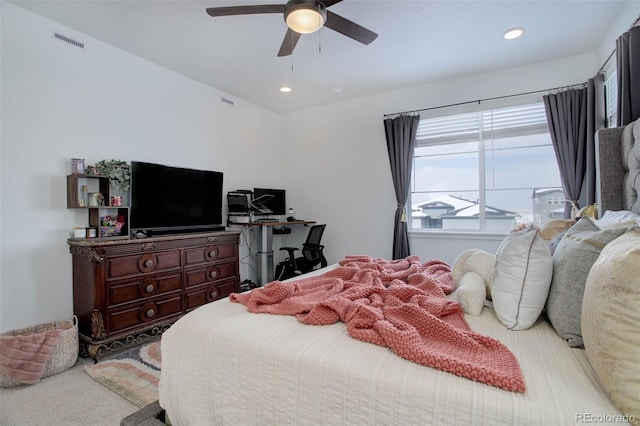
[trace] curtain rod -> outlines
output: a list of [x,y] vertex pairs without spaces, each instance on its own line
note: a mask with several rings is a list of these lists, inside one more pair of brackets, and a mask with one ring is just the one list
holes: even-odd
[[616,52],[616,49],[615,49],[610,53],[609,57],[608,57],[600,68],[598,72],[598,74],[602,73],[609,62],[612,58]]
[[384,114],[384,117],[388,117],[393,116],[433,110],[450,107],[471,104],[475,103],[479,104],[483,102],[496,100],[514,97],[547,92],[552,92],[560,90],[577,88],[584,87],[587,83],[580,83],[576,84],[548,89],[526,92],[521,93],[488,98],[462,102],[444,105],[401,112],[394,113]]
[[[598,74],[603,72],[605,68],[616,52],[616,48],[613,49],[613,50],[600,68],[598,72]],[[629,29],[630,30],[635,27],[639,25],[640,25],[640,14],[633,23]]]

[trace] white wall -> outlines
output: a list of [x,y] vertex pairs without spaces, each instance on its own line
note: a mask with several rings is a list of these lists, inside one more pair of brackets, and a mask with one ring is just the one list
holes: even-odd
[[[74,225],[87,226],[87,211],[66,209],[66,175],[70,173],[70,158],[85,158],[88,164],[104,159],[138,160],[224,172],[224,191],[261,183],[280,186],[280,158],[276,149],[281,131],[279,116],[81,34],[6,2],[0,2],[2,9],[2,59],[1,208],[0,331],[71,317],[73,311],[72,294],[71,259],[66,241]],[[85,49],[75,48],[53,38],[53,30],[87,44]],[[235,107],[221,102],[221,96],[234,99]],[[241,271],[244,276],[247,268],[244,264]]]

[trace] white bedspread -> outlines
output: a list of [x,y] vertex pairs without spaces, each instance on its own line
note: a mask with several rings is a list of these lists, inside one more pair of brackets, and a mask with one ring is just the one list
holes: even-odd
[[509,331],[499,321],[492,310],[487,307],[480,317],[466,316],[472,329],[500,340],[514,353],[520,363],[527,387],[525,394],[510,392],[416,364],[399,357],[386,348],[349,338],[343,323],[324,326],[301,325],[294,317],[248,313],[243,305],[224,299],[198,308],[179,320],[163,335],[161,380],[159,390],[160,403],[173,425],[374,425],[551,425],[597,423],[621,424],[621,415],[602,392],[582,349],[570,349],[548,324],[541,320],[526,331]]

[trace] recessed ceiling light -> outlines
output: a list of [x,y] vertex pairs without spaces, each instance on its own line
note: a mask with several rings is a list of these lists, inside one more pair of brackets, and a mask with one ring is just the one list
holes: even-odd
[[288,93],[292,91],[292,89],[290,87],[286,86],[282,86],[279,90],[284,93]]
[[518,38],[523,35],[524,31],[524,28],[520,27],[516,27],[518,28],[513,28],[508,30],[503,33],[503,38],[509,40],[515,39]]

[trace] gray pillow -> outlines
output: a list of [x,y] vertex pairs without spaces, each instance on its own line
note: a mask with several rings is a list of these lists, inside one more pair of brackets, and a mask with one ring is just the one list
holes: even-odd
[[583,347],[581,324],[582,305],[585,285],[591,267],[598,257],[604,246],[629,230],[628,226],[601,230],[589,217],[583,217],[565,233],[553,254],[553,274],[546,306],[547,315],[552,325],[561,337],[566,340],[570,347]]

